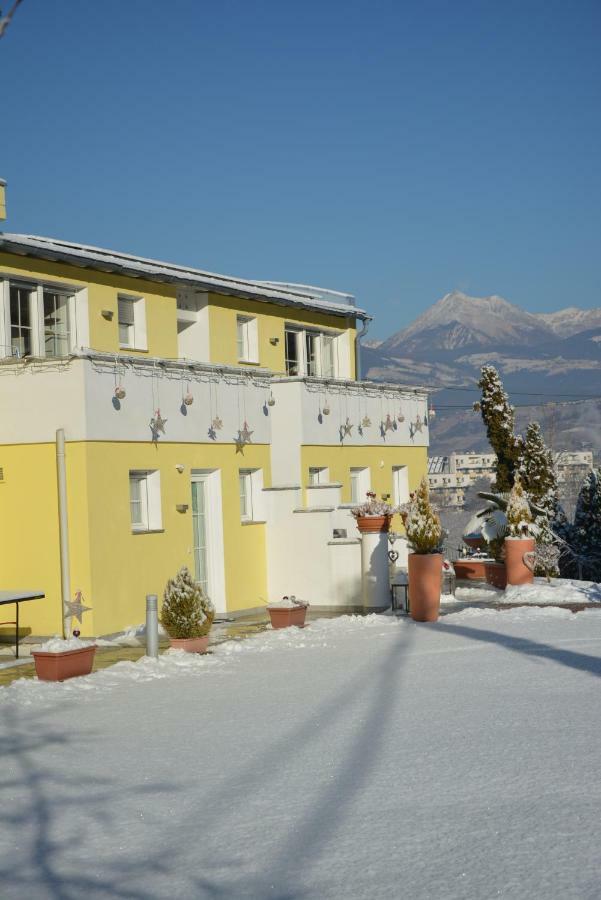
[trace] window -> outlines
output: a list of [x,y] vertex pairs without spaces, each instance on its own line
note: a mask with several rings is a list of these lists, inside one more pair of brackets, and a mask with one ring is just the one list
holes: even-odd
[[285,358],[286,372],[288,376],[298,376],[300,373],[300,356],[299,349],[300,331],[285,328]]
[[263,499],[262,495],[263,485],[262,469],[239,469],[239,490],[240,516],[242,522],[264,521],[263,508]]
[[350,468],[351,495],[351,503],[363,503],[366,499],[366,494],[370,489],[371,481],[369,468]]
[[69,295],[44,288],[43,293],[44,348],[46,356],[63,357],[68,355],[71,344],[70,326]]
[[257,320],[253,317],[243,316],[238,315],[237,318],[237,353],[238,361],[247,362],[258,362]]
[[141,470],[134,470],[129,472],[130,516],[132,531],[137,532],[145,532],[158,530],[162,529],[160,490],[160,474],[157,470],[153,471]]
[[306,375],[312,377],[337,377],[337,361],[336,357],[337,335],[313,330],[307,330],[290,327],[285,327],[285,362],[287,375],[292,376]]
[[118,313],[119,343],[121,348],[147,350],[147,343],[144,298],[139,298],[118,296]]
[[35,316],[35,304],[36,288],[21,286],[10,284],[10,344],[12,355],[19,357],[24,357],[32,355],[33,349],[33,323]]
[[[394,466],[392,470],[393,478],[393,490],[394,504],[397,505],[407,503],[409,500],[408,466]],[[435,487],[438,480],[434,479],[429,482]]]
[[311,486],[327,484],[329,483],[329,469],[326,467],[309,467],[309,485]]

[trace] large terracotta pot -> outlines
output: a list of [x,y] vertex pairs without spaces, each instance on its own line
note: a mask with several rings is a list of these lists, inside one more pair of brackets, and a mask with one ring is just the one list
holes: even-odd
[[96,649],[96,644],[90,646],[61,652],[31,651],[35,662],[36,674],[40,680],[51,681],[63,681],[69,678],[87,675],[92,671],[93,662]]
[[408,572],[409,582],[408,591],[410,616],[417,621],[436,621],[439,615],[442,580],[442,568],[443,558],[442,554],[424,554],[410,553],[408,559]]
[[506,538],[504,542],[505,552],[505,560],[507,575],[507,585],[519,585],[532,583],[534,577],[532,569],[528,567],[524,561],[524,555],[528,553],[533,553],[535,549],[535,540],[532,538]]
[[304,627],[307,608],[306,606],[295,606],[289,608],[285,607],[281,608],[272,607],[268,607],[268,611],[270,616],[272,628],[277,629],[293,626]]
[[206,653],[208,648],[209,638],[209,634],[200,637],[180,639],[170,638],[170,646],[174,649],[179,649],[189,653]]
[[358,529],[361,533],[371,533],[388,532],[390,528],[391,516],[384,515],[382,516],[364,516],[356,518],[356,522]]
[[471,559],[467,557],[452,562],[454,567],[457,578],[461,580],[480,581],[484,581],[503,590],[506,586],[506,573],[505,564],[488,560]]

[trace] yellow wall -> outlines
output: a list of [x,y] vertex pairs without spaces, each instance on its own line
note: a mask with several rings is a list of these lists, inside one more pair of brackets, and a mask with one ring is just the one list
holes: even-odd
[[[146,352],[126,350],[130,353],[169,358],[177,358],[176,286],[158,283],[85,269],[68,265],[2,253],[0,257],[0,274],[11,275],[51,284],[55,283],[75,288],[88,288],[90,346],[95,350],[113,353],[119,353],[117,302],[119,293],[145,298],[145,309],[148,344]],[[112,322],[102,317],[101,310],[113,310]]]
[[[409,490],[414,491],[427,471],[427,447],[390,447],[370,446],[364,447],[342,446],[302,446],[301,458],[303,489],[309,484],[309,467],[329,467],[329,481],[342,483],[342,503],[351,503],[350,468],[369,467],[371,477],[371,488],[380,498],[382,494],[390,494],[390,502],[394,503],[393,479],[392,470],[394,466],[408,466]],[[403,529],[399,516],[393,519],[393,529],[398,530]]]
[[[299,310],[262,302],[209,294],[210,350],[211,361],[232,365],[238,365],[236,316],[240,314],[257,317],[259,354],[258,365],[279,373],[285,373],[285,353],[284,332],[286,323],[290,323],[350,333],[351,375],[354,379],[354,344],[356,331],[353,320],[311,311]],[[278,344],[274,346],[270,342],[270,338],[278,338]]]

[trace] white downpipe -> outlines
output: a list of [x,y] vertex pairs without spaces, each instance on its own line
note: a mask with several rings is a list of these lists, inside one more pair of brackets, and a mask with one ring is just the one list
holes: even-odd
[[367,333],[371,319],[372,318],[364,318],[361,331],[356,334],[355,345],[355,381],[361,381],[361,346],[360,341]]
[[71,599],[70,568],[68,522],[67,507],[67,489],[65,451],[65,438],[64,429],[57,429],[56,434],[56,449],[58,496],[59,528],[60,561],[61,581],[62,611],[62,622],[63,636],[66,637],[65,613],[69,610],[67,604]]

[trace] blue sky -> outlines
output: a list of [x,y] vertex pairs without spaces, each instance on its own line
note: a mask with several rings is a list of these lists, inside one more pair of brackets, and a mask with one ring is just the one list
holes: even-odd
[[405,324],[451,289],[479,295],[497,293],[532,311],[601,306],[601,4],[599,0],[438,2],[220,0],[57,2],[24,0],[0,44],[0,175],[9,181],[9,217],[4,229],[61,237],[249,277],[299,281],[351,291],[377,316],[370,333],[383,338]]

